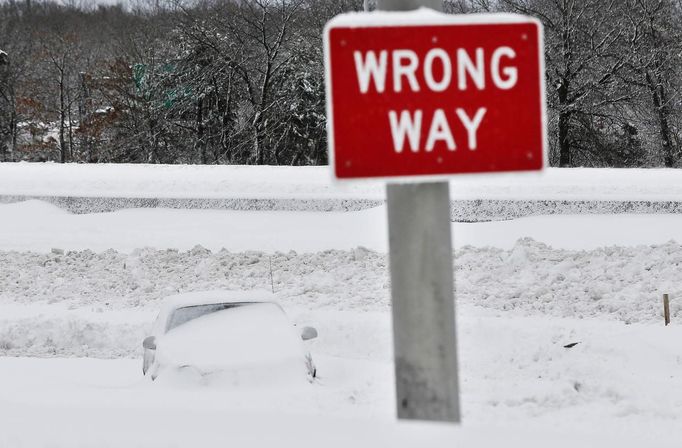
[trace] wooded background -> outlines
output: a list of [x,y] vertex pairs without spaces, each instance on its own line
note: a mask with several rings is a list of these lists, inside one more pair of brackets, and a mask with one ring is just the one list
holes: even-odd
[[[325,22],[338,13],[363,10],[362,0],[202,0],[190,3],[156,2],[109,6],[28,1],[0,3],[0,161],[117,162],[231,164],[315,165],[327,163],[325,124],[322,31]],[[538,17],[545,25],[550,161],[552,166],[679,167],[682,141],[682,0],[460,0],[444,2],[447,13],[514,12]]]

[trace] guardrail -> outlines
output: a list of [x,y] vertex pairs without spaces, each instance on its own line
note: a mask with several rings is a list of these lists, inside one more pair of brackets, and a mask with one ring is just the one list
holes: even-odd
[[[0,195],[0,203],[14,203],[29,200],[39,200],[47,202],[75,214],[101,213],[133,208],[155,208],[250,211],[304,211],[327,212],[348,212],[364,210],[384,205],[386,201],[371,199],[345,199],[331,198],[309,199],[274,198],[146,198],[51,196]],[[483,199],[479,200],[451,200],[451,217],[454,222],[480,222],[513,219],[527,216],[565,214],[620,214],[624,213],[645,214],[675,214],[682,213],[682,201],[629,201],[607,200],[504,200]]]

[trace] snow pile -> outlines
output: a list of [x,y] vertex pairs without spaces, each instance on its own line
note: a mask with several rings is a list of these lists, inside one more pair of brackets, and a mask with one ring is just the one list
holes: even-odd
[[137,357],[140,352],[138,347],[145,336],[146,324],[130,324],[119,322],[95,322],[74,316],[66,318],[57,318],[42,316],[37,318],[30,318],[14,320],[0,319],[0,355],[5,356],[49,357],[54,356],[109,358],[128,357]]
[[[458,297],[462,302],[502,311],[518,311],[526,315],[539,314],[559,317],[616,319],[627,323],[658,320],[661,313],[661,297],[664,292],[682,298],[682,285],[677,281],[682,275],[682,246],[675,242],[654,246],[620,247],[613,246],[586,251],[557,250],[531,239],[522,239],[510,250],[468,248],[458,253],[456,261]],[[675,306],[672,311],[676,316],[682,312],[681,307]]]
[[[279,299],[286,307],[298,310],[372,312],[386,312],[390,305],[386,255],[361,248],[350,251],[333,250],[303,254],[292,251],[269,254],[255,251],[235,253],[224,250],[216,252],[198,246],[189,251],[144,249],[127,254],[111,250],[97,253],[88,250],[60,253],[0,252],[0,354],[51,356],[95,356],[100,357],[139,356],[139,344],[163,297],[179,292],[220,289],[245,290],[269,288],[273,285]],[[682,275],[682,246],[676,243],[651,246],[601,248],[587,251],[557,250],[529,239],[521,240],[510,250],[468,247],[456,252],[456,291],[459,306],[486,308],[496,313],[530,316],[536,315],[584,319],[596,318],[631,323],[660,321],[661,293],[671,293],[673,320],[682,317],[682,307],[674,299],[682,296],[682,285],[675,281]]]

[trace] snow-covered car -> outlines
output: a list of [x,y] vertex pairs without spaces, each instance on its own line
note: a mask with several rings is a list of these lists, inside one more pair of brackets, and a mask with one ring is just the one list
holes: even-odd
[[309,382],[316,377],[316,369],[309,352],[303,347],[303,342],[317,337],[317,331],[312,327],[304,327],[300,330],[292,324],[282,308],[269,298],[273,295],[265,291],[212,291],[174,295],[166,299],[154,324],[150,335],[143,340],[143,374],[154,379],[168,372],[188,372],[203,377],[217,375],[230,378],[232,382],[239,383],[253,381],[271,382],[277,380],[308,378]]

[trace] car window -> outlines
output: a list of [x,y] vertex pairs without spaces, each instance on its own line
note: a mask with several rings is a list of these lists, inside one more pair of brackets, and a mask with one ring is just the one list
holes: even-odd
[[255,302],[238,303],[225,303],[209,304],[188,306],[176,309],[170,316],[166,329],[167,332],[181,325],[199,317],[219,311],[243,306],[252,304]]

